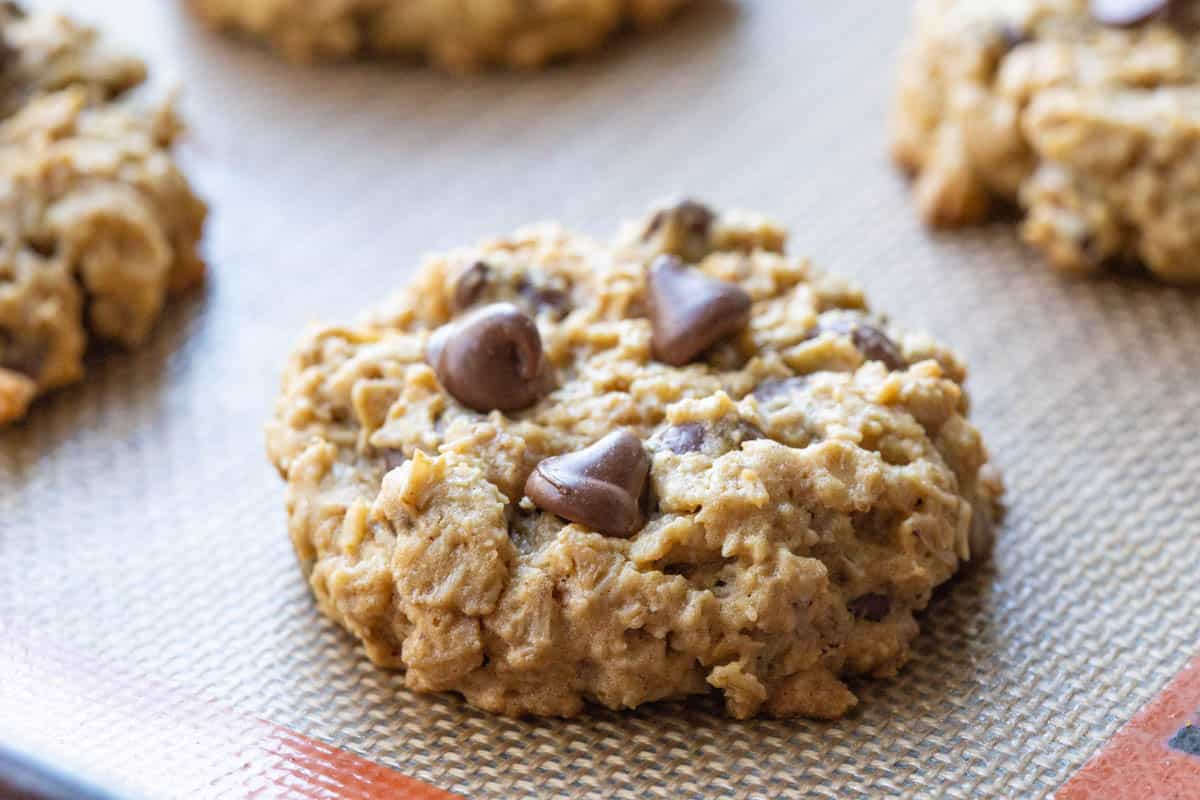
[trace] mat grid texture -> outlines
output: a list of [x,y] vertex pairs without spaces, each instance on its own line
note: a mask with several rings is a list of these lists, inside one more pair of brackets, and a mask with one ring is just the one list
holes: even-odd
[[[0,613],[57,641],[287,726],[469,797],[1035,797],[1049,795],[1200,648],[1195,579],[1199,569],[1200,294],[1129,278],[1078,281],[1051,275],[1002,222],[956,235],[931,235],[920,227],[903,182],[887,164],[885,127],[893,64],[909,11],[904,3],[825,4],[817,15],[784,1],[707,2],[660,34],[624,40],[602,58],[531,76],[491,75],[459,81],[424,70],[383,64],[303,71],[203,31],[173,2],[74,0],[74,8],[150,58],[159,91],[179,80],[192,130],[183,160],[214,209],[205,244],[212,278],[205,292],[175,306],[145,351],[96,353],[85,384],[50,396],[23,425],[0,432]],[[262,432],[287,352],[309,320],[345,320],[406,280],[424,252],[462,244],[539,219],[557,219],[601,237],[661,196],[681,193],[774,213],[793,229],[792,250],[862,282],[877,309],[954,345],[970,360],[974,415],[1007,479],[1009,507],[993,563],[946,586],[925,616],[912,663],[894,680],[858,683],[861,709],[843,722],[728,721],[711,702],[659,705],[628,713],[599,711],[574,721],[515,721],[478,713],[453,697],[412,695],[398,676],[373,668],[352,639],[317,614],[286,540],[282,484],[265,462]]]

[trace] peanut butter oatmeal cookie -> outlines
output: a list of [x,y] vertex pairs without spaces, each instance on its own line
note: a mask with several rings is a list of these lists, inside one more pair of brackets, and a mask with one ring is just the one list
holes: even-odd
[[187,0],[196,13],[213,27],[238,31],[263,39],[291,60],[308,61],[378,55],[422,57],[449,71],[464,72],[491,65],[533,69],[561,57],[594,51],[615,32],[628,25],[643,28],[660,23],[689,0],[425,0]]
[[920,0],[915,19],[915,31],[902,61],[893,130],[894,158],[916,174],[915,195],[924,218],[934,226],[954,227],[981,222],[1006,204],[1018,204],[1024,210],[1023,238],[1062,270],[1086,274],[1114,264],[1141,264],[1160,279],[1179,283],[1200,281],[1200,4],[1175,0]]
[[80,379],[89,334],[133,347],[145,340],[168,297],[201,281],[204,269],[196,251],[206,210],[172,160],[169,148],[181,128],[170,105],[141,110],[124,101],[122,94],[145,79],[145,66],[138,60],[105,50],[95,31],[55,14],[25,13],[11,3],[0,6],[0,29],[3,39],[0,146],[0,424],[21,418],[37,395]]
[[927,335],[905,333],[870,312],[858,288],[784,252],[785,232],[760,214],[713,211],[691,200],[660,209],[628,227],[612,246],[547,224],[429,260],[411,286],[358,324],[310,331],[291,358],[267,436],[269,457],[286,479],[289,533],[321,609],[362,641],[375,663],[401,669],[414,691],[456,691],[478,707],[505,714],[577,715],[589,701],[616,709],[719,690],[731,715],[839,717],[857,702],[841,678],[850,675],[890,676],[904,664],[931,591],[989,548],[1000,485],[978,431],[967,420],[963,362]]

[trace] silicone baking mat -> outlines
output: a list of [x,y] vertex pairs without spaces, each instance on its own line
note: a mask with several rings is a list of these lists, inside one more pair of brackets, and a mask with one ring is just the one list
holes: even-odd
[[[924,232],[887,157],[885,124],[894,58],[908,17],[907,3],[702,2],[661,33],[625,39],[600,58],[531,75],[487,75],[460,80],[395,63],[303,70],[204,31],[168,0],[75,0],[74,10],[150,58],[159,92],[180,81],[191,134],[183,158],[213,210],[204,248],[212,271],[207,291],[173,307],[147,350],[95,354],[86,384],[54,394],[0,440],[0,740],[113,792],[155,797],[253,793],[352,796],[351,783],[378,779],[401,797],[400,773],[466,797],[1035,797],[1053,794],[1199,652],[1200,294],[1131,279],[1072,280],[1050,274],[1004,224],[944,237]],[[792,249],[863,282],[877,308],[956,345],[972,364],[973,413],[1006,476],[1010,504],[993,563],[947,586],[928,609],[912,663],[896,679],[860,683],[861,709],[842,722],[728,721],[707,701],[616,713],[600,710],[573,721],[518,721],[481,714],[452,697],[411,695],[398,675],[373,668],[352,639],[316,613],[284,532],[282,484],[264,460],[262,431],[286,354],[307,321],[348,319],[408,278],[422,253],[555,218],[602,237],[661,196],[682,193],[774,213],[793,228]],[[1177,746],[1170,757],[1187,766],[1198,760]]]

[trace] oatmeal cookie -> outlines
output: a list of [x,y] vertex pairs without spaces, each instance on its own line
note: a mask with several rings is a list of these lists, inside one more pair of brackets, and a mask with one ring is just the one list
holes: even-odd
[[290,59],[298,61],[341,59],[363,56],[418,56],[452,72],[466,72],[490,65],[532,69],[559,58],[595,50],[615,32],[628,25],[644,28],[660,23],[688,0],[486,0],[225,0],[188,0],[190,7],[213,27],[238,31],[263,39]]
[[95,29],[56,13],[27,13],[15,2],[0,3],[0,115],[10,116],[35,97],[65,88],[76,88],[84,91],[91,103],[107,101],[144,82],[147,70],[141,60],[110,46]]
[[8,112],[0,126],[0,424],[21,418],[36,395],[81,379],[88,334],[132,347],[144,341],[168,297],[201,281],[204,268],[196,250],[206,210],[172,160],[169,149],[181,128],[170,104],[145,110],[130,106],[119,96],[144,78],[144,65],[128,57],[104,53],[94,31],[52,14],[22,14],[11,3],[0,7],[5,45],[3,94]]
[[1024,210],[1023,237],[1060,269],[1078,273],[1094,272],[1108,265],[1141,264],[1163,281],[1200,282],[1200,4],[1153,0],[919,0],[912,39],[902,60],[893,131],[894,158],[916,175],[915,195],[923,216],[931,225],[953,227],[980,222],[1008,203]]
[[615,709],[719,690],[731,715],[839,717],[856,703],[844,675],[890,676],[904,663],[932,589],[988,550],[1000,487],[979,432],[966,420],[965,365],[927,335],[904,333],[870,312],[859,289],[783,252],[785,232],[760,214],[715,211],[686,201],[631,224],[613,246],[546,224],[429,260],[411,286],[356,325],[316,328],[290,358],[267,438],[268,456],[286,480],[289,534],[321,609],[360,639],[376,664],[404,669],[406,684],[417,692],[454,691],[481,708],[505,714],[575,715],[590,701]]

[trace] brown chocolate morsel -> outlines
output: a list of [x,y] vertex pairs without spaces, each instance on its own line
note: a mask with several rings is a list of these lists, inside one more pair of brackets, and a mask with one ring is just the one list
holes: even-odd
[[676,256],[662,255],[655,259],[649,269],[647,291],[653,332],[652,347],[656,359],[673,366],[681,366],[693,360],[714,344],[743,328],[749,321],[752,302],[749,294],[735,284],[715,279],[685,265]]
[[768,403],[776,399],[789,396],[803,390],[808,382],[808,377],[803,375],[786,378],[770,378],[759,383],[751,392],[752,396],[761,403]]
[[485,306],[437,329],[427,344],[426,358],[444,388],[462,404],[478,411],[514,411],[532,406],[548,389],[548,367],[544,358],[540,336],[535,323],[511,303],[497,303]]
[[539,286],[531,282],[526,278],[522,278],[519,283],[517,289],[522,298],[532,306],[534,313],[539,314],[545,311],[550,311],[556,320],[560,320],[571,311],[571,301],[569,293],[555,287]]
[[685,199],[675,207],[674,212],[682,227],[690,234],[698,236],[707,236],[715,219],[715,213],[705,205],[692,199]]
[[734,432],[735,438],[739,446],[743,443],[768,438],[762,430],[752,423],[741,421],[738,424]]
[[699,237],[707,237],[710,231],[716,215],[709,207],[691,198],[682,200],[669,209],[660,210],[653,215],[643,234],[643,239],[648,239],[654,236],[663,226],[669,217],[674,217],[680,225],[688,234]]
[[609,434],[586,448],[570,453],[545,459],[539,463],[526,482],[525,494],[540,508],[570,521],[586,526],[606,535],[625,538],[631,536],[641,529],[645,522],[640,506],[649,470],[649,460],[641,440],[625,429]]
[[883,620],[891,611],[892,603],[889,595],[878,593],[868,593],[853,599],[847,603],[848,610],[856,617],[875,622]]
[[840,335],[850,335],[853,343],[867,361],[880,361],[891,370],[903,369],[906,365],[904,359],[895,343],[879,327],[846,315],[819,320],[812,335],[818,335],[822,333],[832,333]]
[[659,435],[660,442],[672,452],[679,455],[699,451],[703,445],[705,438],[705,428],[703,424],[693,422],[675,426],[671,426],[663,430]]
[[905,365],[904,360],[894,342],[884,333],[879,329],[869,324],[862,324],[855,328],[851,336],[856,347],[868,361],[880,361],[891,370],[903,369]]
[[456,282],[453,294],[453,305],[455,311],[463,311],[474,305],[482,296],[491,280],[492,269],[485,261],[475,261],[465,270],[461,273]]
[[1123,27],[1140,24],[1165,11],[1174,4],[1169,0],[1090,0],[1089,6],[1092,16],[1102,24]]

